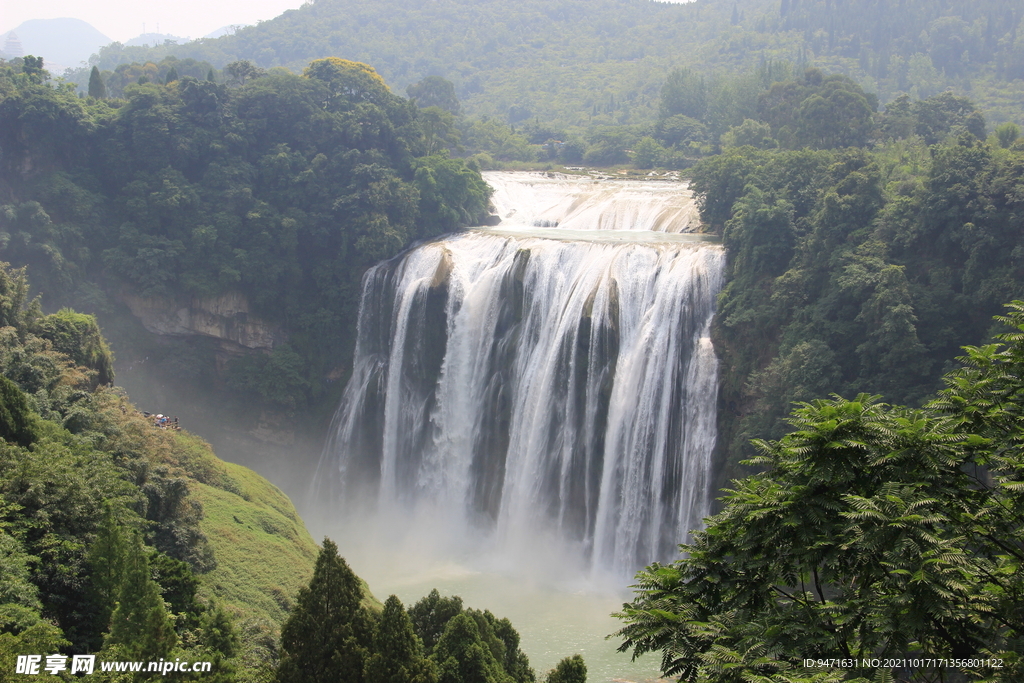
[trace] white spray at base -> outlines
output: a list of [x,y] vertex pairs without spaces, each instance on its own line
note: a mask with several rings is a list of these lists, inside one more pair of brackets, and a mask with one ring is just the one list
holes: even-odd
[[[589,576],[624,580],[649,562],[674,560],[677,546],[708,512],[711,457],[715,439],[717,363],[708,335],[724,264],[723,248],[689,236],[636,234],[636,240],[620,239],[635,223],[610,228],[605,220],[596,238],[578,239],[579,225],[548,239],[506,230],[473,230],[420,246],[369,271],[364,279],[354,366],[318,474],[318,489],[335,515],[358,521],[368,508],[430,544],[469,540],[480,562],[502,567],[555,564]],[[523,206],[522,215],[551,215],[550,206]],[[515,180],[502,173],[503,194],[516,194]],[[606,183],[599,191],[614,206],[614,183]],[[580,204],[579,183],[565,182]]]

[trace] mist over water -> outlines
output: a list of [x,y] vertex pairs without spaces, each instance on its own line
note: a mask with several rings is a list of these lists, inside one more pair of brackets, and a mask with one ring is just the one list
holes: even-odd
[[394,593],[409,607],[436,587],[444,595],[461,595],[466,606],[489,611],[511,621],[521,636],[521,645],[540,679],[562,659],[578,652],[585,657],[590,683],[625,681],[640,683],[659,679],[659,655],[650,655],[631,663],[629,655],[617,652],[618,639],[605,639],[622,625],[610,615],[630,599],[626,583],[611,585],[595,583],[574,572],[573,560],[557,548],[538,542],[527,562],[490,552],[490,541],[483,535],[438,534],[427,509],[418,515],[382,514],[317,525],[318,531],[334,539],[354,571],[368,581],[372,593],[382,600]]
[[[689,533],[709,511],[709,480],[715,435],[717,363],[709,338],[714,301],[722,283],[723,248],[687,234],[696,209],[682,184],[550,179],[534,174],[487,174],[503,223],[496,228],[472,230],[429,243],[369,270],[364,281],[354,367],[318,470],[316,486],[322,528],[342,541],[343,552],[379,596],[394,592],[407,601],[420,598],[434,586],[462,595],[473,606],[499,612],[503,601],[525,613],[520,620],[507,613],[523,634],[525,651],[534,658],[554,630],[561,634],[555,660],[532,662],[542,672],[573,652],[593,651],[596,680],[612,680],[629,662],[602,638],[619,626],[607,614],[622,606],[633,572],[653,561],[672,561]],[[631,681],[654,677],[657,661],[635,670]]]

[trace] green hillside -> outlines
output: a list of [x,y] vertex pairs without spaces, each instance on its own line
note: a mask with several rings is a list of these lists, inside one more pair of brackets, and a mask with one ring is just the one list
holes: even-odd
[[[1024,39],[1020,30],[1024,14],[1013,0],[906,0],[891,2],[884,0],[739,0],[732,2],[655,3],[648,0],[528,0],[510,5],[496,0],[442,0],[428,3],[394,0],[368,4],[349,0],[320,0],[225,37],[151,49],[111,46],[99,52],[98,68],[112,73],[120,64],[158,62],[167,56],[208,62],[218,69],[236,60],[249,60],[264,68],[282,66],[298,71],[313,59],[334,55],[373,64],[396,93],[427,76],[440,76],[452,81],[467,113],[514,124],[533,119],[563,127],[652,122],[655,117],[659,90],[672,68],[689,67],[706,76],[756,68],[767,61],[788,61],[800,67],[815,65],[849,76],[886,102],[901,92],[925,98],[950,88],[977,101],[993,121],[1013,120],[1023,87]],[[83,88],[89,75],[84,71],[76,79]]]
[[[245,680],[263,680],[274,671],[277,634],[299,589],[309,581],[318,550],[286,495],[249,469],[221,461],[204,441],[137,411],[122,390],[110,386],[112,357],[93,318],[67,309],[44,316],[37,300],[29,300],[26,273],[0,263],[0,681],[8,681],[16,655],[58,651],[98,653],[102,659],[200,658],[215,661],[221,677],[235,672]],[[362,583],[365,604],[381,609]]]
[[[312,574],[312,568],[319,550],[288,498],[275,486],[248,468],[216,460],[215,465],[232,484],[228,489],[200,482],[194,491],[202,506],[205,514],[199,526],[209,539],[218,560],[218,566],[205,575],[205,591],[235,606],[247,617],[265,618],[282,624],[293,604],[299,588],[307,584]],[[383,606],[370,594],[365,582],[366,605],[379,610]]]

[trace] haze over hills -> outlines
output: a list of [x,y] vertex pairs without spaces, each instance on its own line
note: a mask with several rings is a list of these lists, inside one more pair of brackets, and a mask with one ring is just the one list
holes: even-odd
[[424,4],[393,0],[368,5],[350,0],[321,0],[218,39],[149,49],[107,48],[100,53],[99,68],[112,71],[119,63],[157,61],[168,55],[206,61],[219,69],[235,60],[249,60],[264,68],[283,66],[299,71],[314,58],[336,56],[370,63],[399,94],[410,84],[435,74],[453,82],[466,114],[491,116],[513,124],[530,119],[580,126],[648,122],[656,118],[658,93],[670,70],[687,66],[707,77],[781,61],[798,65],[816,65],[851,77],[886,103],[903,91],[923,99],[950,88],[979,102],[993,122],[1013,119],[1011,111],[1024,92],[1020,64],[1024,64],[1023,13],[1012,0],[990,0],[968,3],[951,0],[906,0],[896,11],[883,2],[806,0],[739,0],[733,4],[701,0],[686,4],[655,3],[648,0],[526,0],[511,7],[495,1],[443,0]]
[[[111,43],[111,39],[86,22],[76,18],[61,18],[57,19],[35,19],[24,22],[13,29],[21,42],[24,55],[43,56],[47,65],[67,67],[76,67],[87,60],[102,47]],[[1,47],[11,31],[7,31],[0,42]]]
[[186,42],[189,38],[169,34],[153,32],[148,32],[135,37],[125,42],[125,46],[150,46],[163,45],[166,41],[170,41],[174,43],[181,43]]

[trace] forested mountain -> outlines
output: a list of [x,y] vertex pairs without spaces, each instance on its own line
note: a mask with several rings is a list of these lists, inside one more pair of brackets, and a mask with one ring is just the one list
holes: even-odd
[[[927,98],[949,87],[976,100],[994,122],[1015,119],[1014,103],[1022,95],[1020,65],[1024,63],[1023,11],[1013,0],[739,0],[732,2],[655,3],[648,0],[531,0],[511,5],[495,0],[441,0],[424,4],[398,0],[369,4],[345,0],[321,0],[222,38],[147,49],[113,45],[99,52],[99,69],[112,72],[119,64],[157,62],[167,55],[208,62],[218,69],[236,60],[249,60],[264,68],[284,66],[298,72],[312,59],[335,55],[372,64],[397,92],[429,75],[452,80],[467,112],[514,124],[531,119],[562,126],[652,122],[660,88],[670,70],[688,66],[704,76],[754,68],[767,61],[790,61],[802,68],[812,64],[847,75],[886,102],[901,92]],[[84,88],[86,71],[75,77]]]
[[[758,139],[771,148],[761,149],[749,144],[731,147],[698,163],[693,170],[693,189],[701,194],[701,218],[721,235],[730,254],[728,280],[716,319],[715,344],[724,361],[719,446],[732,464],[750,453],[750,438],[782,436],[792,402],[835,394],[879,393],[894,402],[917,404],[938,388],[938,379],[962,345],[983,343],[990,333],[990,320],[1007,301],[1024,296],[1024,243],[1018,227],[1023,219],[1019,193],[1024,181],[1024,152],[1017,125],[1004,124],[986,138],[984,121],[968,100],[947,93],[922,101],[896,100],[873,120],[879,142],[869,146],[817,145],[814,129],[828,118],[798,116],[790,123],[764,124]],[[771,133],[796,136],[779,150]],[[799,82],[778,83],[773,89],[799,91]],[[851,135],[856,127],[837,121],[835,130]]]

